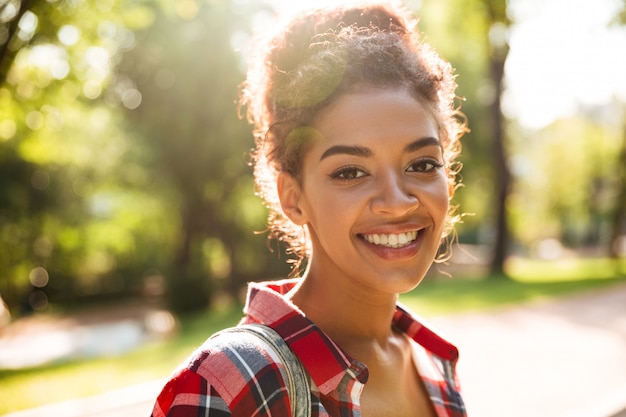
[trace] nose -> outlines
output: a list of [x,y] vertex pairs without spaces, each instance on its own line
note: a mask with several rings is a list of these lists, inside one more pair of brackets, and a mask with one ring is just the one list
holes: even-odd
[[379,177],[370,204],[372,212],[379,214],[386,214],[396,216],[402,216],[418,208],[420,203],[414,191],[407,182],[407,179],[403,179],[401,174],[396,174],[391,172]]

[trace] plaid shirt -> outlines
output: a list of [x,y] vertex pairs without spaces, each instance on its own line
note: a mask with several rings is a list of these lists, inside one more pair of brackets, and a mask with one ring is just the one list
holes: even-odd
[[[225,334],[208,339],[169,380],[158,397],[151,417],[232,416],[250,417],[255,416],[290,417],[291,407],[284,381],[286,375],[282,365],[269,348],[254,336]],[[359,396],[368,377],[366,365],[350,357],[316,326],[283,297],[295,284],[295,279],[250,284],[243,323],[264,323],[280,334],[301,361],[311,377],[311,390],[312,416],[360,416]],[[414,358],[423,382],[438,417],[465,417],[466,413],[454,371],[458,355],[457,349],[424,325],[398,305],[392,324],[414,341]]]

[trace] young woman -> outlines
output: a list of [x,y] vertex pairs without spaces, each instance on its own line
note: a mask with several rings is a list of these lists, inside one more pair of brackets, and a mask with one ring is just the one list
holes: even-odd
[[304,368],[309,387],[288,393],[286,366],[267,343],[238,334],[219,334],[209,339],[170,379],[156,402],[152,416],[291,416],[291,405],[303,397],[311,402],[311,416],[466,416],[454,369],[458,355],[457,349],[397,303],[398,294],[413,290],[425,276],[455,218],[449,203],[456,187],[454,161],[464,127],[457,119],[454,103],[456,85],[450,66],[417,38],[415,23],[404,9],[390,5],[364,5],[316,10],[299,15],[278,31],[261,50],[264,54],[250,70],[241,99],[255,128],[257,146],[254,155],[256,185],[270,210],[270,227],[276,236],[289,244],[295,256],[307,266],[299,278],[250,284],[243,323],[262,323],[277,332]]

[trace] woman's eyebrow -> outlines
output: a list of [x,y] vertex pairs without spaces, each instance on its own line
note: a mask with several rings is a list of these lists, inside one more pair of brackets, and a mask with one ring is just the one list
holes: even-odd
[[[363,157],[369,157],[373,156],[373,151],[369,148],[358,145],[336,145],[327,149],[321,156],[319,161],[331,156],[341,154]],[[422,148],[429,146],[434,146],[443,147],[437,138],[431,137],[424,137],[426,138],[421,138],[414,141],[405,146],[404,151],[407,153],[414,152]]]
[[437,138],[433,137],[425,137],[416,140],[410,143],[405,147],[404,151],[407,153],[414,152],[422,148],[430,146],[436,146],[442,148],[442,146],[440,142]]
[[371,157],[373,154],[372,150],[366,147],[361,146],[357,145],[336,145],[327,149],[320,157],[320,161],[330,156],[340,154],[345,154],[354,156],[365,157]]

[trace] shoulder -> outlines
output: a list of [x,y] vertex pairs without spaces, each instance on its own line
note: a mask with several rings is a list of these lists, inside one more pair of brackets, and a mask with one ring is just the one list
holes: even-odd
[[271,415],[277,416],[288,415],[290,407],[285,385],[286,375],[282,364],[273,351],[266,343],[254,335],[246,332],[232,331],[222,331],[209,338],[190,358],[184,367],[184,372],[196,374],[200,378],[218,394],[235,414],[235,410],[240,410],[242,416],[248,412],[252,415],[259,411],[261,416],[271,411]]
[[192,356],[187,367],[210,380],[213,375],[222,377],[230,375],[234,372],[239,374],[246,375],[252,372],[256,374],[261,368],[270,367],[280,371],[280,362],[269,345],[253,334],[242,331],[238,328],[230,328],[219,332],[210,337]]
[[225,417],[232,416],[229,407],[218,392],[205,380],[197,374],[185,368],[180,368],[173,374],[164,386],[156,399],[151,416],[152,417],[171,417],[195,415],[201,415],[215,417]]

